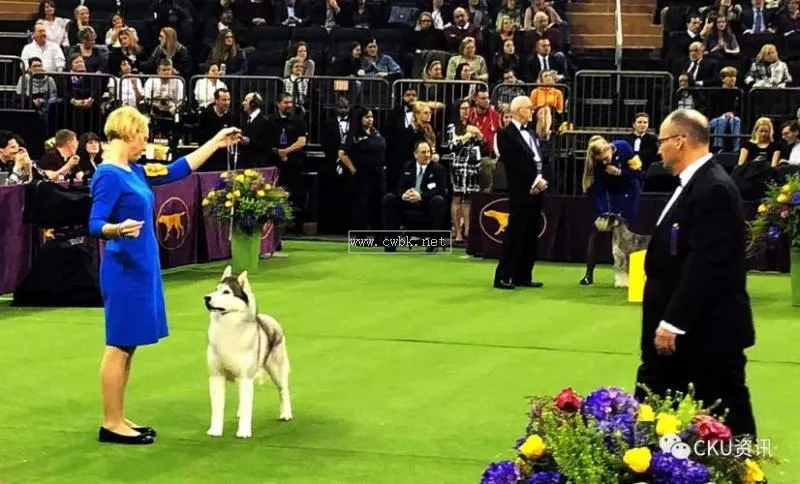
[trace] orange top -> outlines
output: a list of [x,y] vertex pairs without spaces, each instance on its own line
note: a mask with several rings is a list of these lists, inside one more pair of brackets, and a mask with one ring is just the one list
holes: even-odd
[[559,89],[552,87],[538,87],[531,92],[530,97],[532,103],[535,110],[545,106],[551,106],[556,109],[556,111],[560,113],[564,111],[564,99],[563,94]]

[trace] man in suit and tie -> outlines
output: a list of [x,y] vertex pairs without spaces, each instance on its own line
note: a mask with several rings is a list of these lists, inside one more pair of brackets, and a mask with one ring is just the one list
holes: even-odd
[[525,76],[529,82],[537,83],[541,72],[549,70],[557,72],[556,82],[561,83],[567,81],[567,68],[566,59],[563,54],[559,52],[553,53],[550,40],[546,38],[540,38],[536,44],[534,54],[526,60],[525,71]]
[[[447,207],[445,199],[447,182],[445,168],[438,163],[431,163],[432,149],[426,141],[419,141],[414,148],[415,161],[408,162],[403,166],[397,186],[396,193],[388,192],[383,199],[384,230],[395,231],[399,229],[401,221],[417,215],[427,215],[431,221],[431,229],[435,231],[442,230]],[[389,245],[385,245],[385,251],[394,252],[396,247]],[[437,247],[428,247],[427,252],[434,252]]]
[[548,187],[548,183],[542,176],[542,158],[540,148],[531,125],[533,106],[529,97],[521,96],[512,100],[510,108],[513,117],[511,122],[497,134],[497,151],[502,158],[507,173],[509,197],[509,220],[505,233],[501,258],[495,272],[494,288],[510,290],[518,286],[537,288],[542,287],[543,283],[533,281],[532,277],[541,225],[542,194]]
[[751,0],[751,8],[745,9],[742,13],[740,23],[742,29],[744,29],[743,34],[753,34],[774,33],[775,29],[772,26],[774,11],[766,8],[765,0]]
[[659,161],[657,141],[657,136],[648,132],[649,124],[649,113],[641,112],[636,114],[633,126],[633,132],[622,138],[629,143],[639,157],[642,163],[642,172],[646,173],[649,167],[654,163]]
[[693,42],[689,47],[689,57],[687,61],[680,62],[677,66],[677,74],[685,72],[692,78],[697,86],[712,86],[718,83],[716,67],[712,59],[704,57],[704,45],[700,42]]
[[245,117],[242,132],[243,137],[241,143],[239,164],[237,168],[258,168],[267,166],[268,152],[266,144],[267,122],[262,111],[263,105],[263,100],[258,93],[252,92],[246,95],[242,103],[242,107]]
[[[691,382],[695,385],[695,397],[709,405],[721,398],[719,410],[730,409],[726,422],[735,435],[755,435],[756,428],[745,378],[746,357],[743,351],[755,343],[755,334],[749,298],[746,288],[745,246],[746,228],[741,199],[735,184],[709,151],[709,129],[707,119],[696,110],[679,109],[668,116],[661,126],[659,136],[660,153],[666,166],[680,179],[680,184],[666,205],[653,232],[645,260],[646,281],[644,292],[641,343],[641,362],[636,381],[656,393],[663,396],[668,390],[685,392]],[[637,398],[644,399],[645,392],[637,388]]]

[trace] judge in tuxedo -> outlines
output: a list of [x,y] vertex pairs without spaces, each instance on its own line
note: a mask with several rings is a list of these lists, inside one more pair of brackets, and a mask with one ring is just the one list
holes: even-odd
[[677,66],[677,73],[686,72],[697,86],[713,86],[716,82],[717,78],[716,74],[717,70],[713,60],[704,56],[704,46],[702,42],[693,42],[689,47],[689,60],[680,62]]
[[501,258],[495,272],[494,288],[511,290],[517,286],[539,288],[543,283],[533,281],[532,277],[541,225],[542,194],[548,187],[548,182],[542,176],[542,157],[538,141],[533,133],[532,117],[533,113],[533,105],[529,97],[519,95],[511,103],[512,121],[497,134],[497,151],[503,160],[507,173],[509,197],[509,221],[506,227]]
[[632,147],[634,152],[639,158],[642,163],[642,172],[646,173],[650,166],[659,160],[657,141],[657,136],[648,132],[649,124],[649,113],[641,112],[636,114],[633,126],[633,132],[622,138]]
[[242,131],[243,138],[240,144],[240,156],[239,163],[237,168],[259,168],[267,166],[268,155],[269,153],[266,143],[267,135],[267,121],[263,112],[263,99],[258,93],[252,92],[246,95],[242,103],[243,111],[245,115],[244,124]]
[[[746,357],[743,351],[755,343],[755,334],[749,298],[746,287],[746,267],[745,262],[746,228],[741,198],[735,184],[709,151],[709,128],[707,119],[696,110],[680,109],[670,114],[660,127],[659,139],[660,153],[666,166],[680,179],[680,183],[665,207],[655,227],[645,260],[646,281],[644,290],[641,345],[641,363],[636,381],[662,396],[669,390],[685,392],[690,382],[694,384],[696,398],[710,404],[721,398],[720,410],[729,409],[726,423],[735,435],[749,434],[755,438],[756,428],[745,378]],[[637,398],[644,399],[645,391],[637,388]]]
[[[397,186],[396,191],[387,193],[383,199],[384,230],[397,231],[402,221],[414,216],[414,213],[428,216],[431,221],[431,229],[435,231],[442,230],[447,207],[445,199],[447,181],[445,168],[437,162],[431,162],[433,151],[430,145],[425,141],[420,141],[415,145],[414,152],[415,161],[408,162],[403,166]],[[386,252],[395,252],[396,247],[384,242]],[[428,247],[427,252],[434,252],[437,247]]]

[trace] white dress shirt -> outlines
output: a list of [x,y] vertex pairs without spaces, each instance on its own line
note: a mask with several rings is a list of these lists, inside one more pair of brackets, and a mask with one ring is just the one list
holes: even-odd
[[[697,171],[712,158],[713,155],[709,153],[692,163],[679,174],[680,184],[676,189],[661,214],[656,225],[660,225],[663,219],[680,196],[684,187],[686,186]],[[662,320],[658,326],[672,333],[685,336],[686,332],[665,321]]]
[[41,59],[44,72],[59,72],[64,70],[65,62],[65,58],[64,53],[60,46],[54,42],[46,41],[44,45],[39,45],[35,40],[23,47],[20,58],[25,62],[25,69],[29,67],[28,62],[30,58],[37,57]]

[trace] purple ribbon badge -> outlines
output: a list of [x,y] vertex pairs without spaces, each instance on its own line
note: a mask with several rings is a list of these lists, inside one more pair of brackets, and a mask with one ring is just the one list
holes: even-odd
[[674,223],[671,228],[670,233],[670,255],[677,256],[677,252],[679,229],[679,223]]

